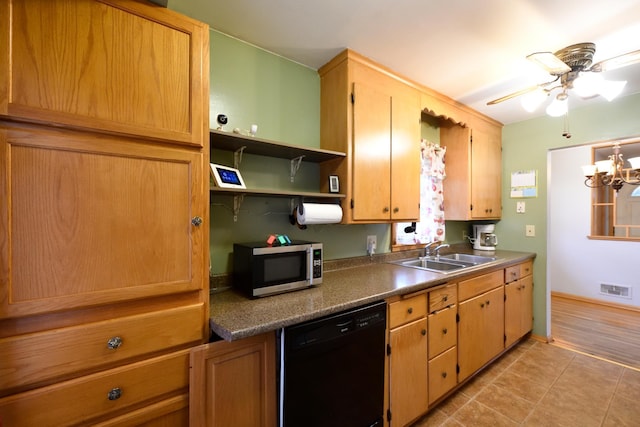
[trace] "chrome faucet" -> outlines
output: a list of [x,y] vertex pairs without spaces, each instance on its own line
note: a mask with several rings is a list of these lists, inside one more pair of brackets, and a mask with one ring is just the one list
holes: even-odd
[[435,245],[440,245],[443,243],[440,241],[434,241],[425,245],[424,249],[425,253],[424,251],[425,256],[430,256],[431,254],[431,247]]
[[439,258],[440,254],[439,255],[439,250],[443,248],[447,248],[451,246],[448,244],[440,244],[434,249],[435,255],[436,253],[436,258]]

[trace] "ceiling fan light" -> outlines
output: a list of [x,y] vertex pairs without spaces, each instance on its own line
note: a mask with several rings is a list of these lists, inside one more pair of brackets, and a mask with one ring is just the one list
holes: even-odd
[[579,77],[574,80],[573,84],[573,88],[578,95],[585,98],[594,96],[600,93],[601,88],[604,81],[604,79],[601,74],[597,74],[589,72],[585,73],[580,73]]
[[521,104],[524,109],[528,112],[533,112],[543,103],[547,96],[547,95],[542,89],[538,89],[525,95],[521,97]]
[[627,82],[625,81],[608,81],[604,80],[600,86],[598,93],[602,96],[609,101],[614,99],[621,93],[625,86]]
[[564,97],[563,99],[559,99],[558,95],[546,109],[546,113],[550,116],[554,117],[558,117],[563,115],[567,113],[568,109],[568,98]]

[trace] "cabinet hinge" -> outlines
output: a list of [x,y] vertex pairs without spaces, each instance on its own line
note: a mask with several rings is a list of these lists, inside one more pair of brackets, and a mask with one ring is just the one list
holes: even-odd
[[505,333],[504,335],[504,339],[502,340],[506,343],[507,338]]
[[458,313],[456,313],[456,323],[459,323],[460,321],[460,317]]
[[473,205],[471,203],[470,205],[470,211],[474,210],[473,209]]
[[391,348],[390,344],[387,344],[386,353],[388,355],[392,354],[391,353]]
[[390,422],[392,417],[391,415],[391,411],[389,410],[387,410],[387,415],[386,413],[387,419],[387,421]]
[[355,102],[355,95],[352,91],[351,96],[351,103],[354,104]]
[[460,372],[460,368],[458,364],[456,364],[456,373],[459,374]]
[[504,301],[507,301],[507,296],[505,293],[504,297]]
[[350,208],[353,209],[354,209],[354,200],[352,199],[350,199]]

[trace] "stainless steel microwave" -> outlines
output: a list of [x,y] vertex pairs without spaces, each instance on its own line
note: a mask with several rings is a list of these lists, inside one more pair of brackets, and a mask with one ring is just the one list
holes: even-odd
[[322,283],[323,273],[323,247],[322,243],[292,240],[290,244],[278,246],[271,246],[263,242],[237,243],[233,245],[233,285],[250,297],[259,297],[301,289]]

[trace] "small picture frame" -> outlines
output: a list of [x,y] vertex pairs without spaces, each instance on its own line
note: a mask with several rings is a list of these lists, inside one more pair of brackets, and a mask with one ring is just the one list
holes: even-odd
[[210,163],[211,174],[213,175],[214,183],[217,187],[224,188],[229,188],[246,189],[246,187],[239,170],[234,168],[218,164]]
[[332,193],[339,193],[340,189],[339,188],[339,177],[336,175],[330,175],[329,178],[329,192]]

